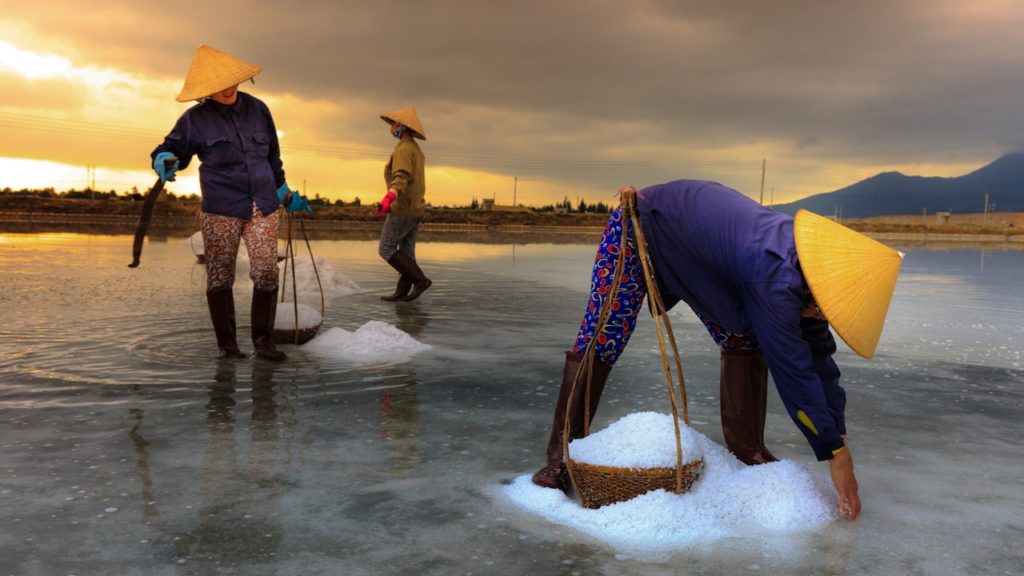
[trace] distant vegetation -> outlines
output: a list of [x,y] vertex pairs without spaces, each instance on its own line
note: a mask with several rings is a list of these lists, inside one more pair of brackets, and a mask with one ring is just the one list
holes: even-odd
[[[135,217],[140,213],[144,195],[136,190],[120,194],[115,191],[71,190],[60,192],[50,189],[34,190],[0,189],[0,216],[5,221],[17,221],[17,214],[63,214]],[[432,207],[426,218],[429,222],[444,224],[604,227],[611,207],[603,203],[589,205],[581,201],[573,207],[567,199],[561,203],[519,212],[483,211],[475,201],[468,206]],[[1024,234],[1024,212],[992,212],[967,214],[929,215],[916,214],[883,216],[861,219],[843,219],[842,223],[853,229],[866,232],[980,234]],[[310,200],[315,212],[306,218],[312,220],[377,222],[374,204],[364,205],[358,198],[348,203],[315,197]],[[168,193],[161,197],[155,218],[181,220],[195,218],[199,210],[200,200],[197,196]]]

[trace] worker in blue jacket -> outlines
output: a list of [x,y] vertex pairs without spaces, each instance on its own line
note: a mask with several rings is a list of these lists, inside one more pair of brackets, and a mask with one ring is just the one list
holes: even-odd
[[[815,214],[802,211],[795,218],[774,211],[721,184],[706,181],[680,180],[642,189],[622,188],[636,194],[636,209],[666,309],[682,301],[692,308],[721,349],[720,409],[724,438],[730,451],[748,466],[777,460],[763,444],[768,374],[769,369],[786,410],[808,441],[818,461],[827,461],[839,498],[839,515],[852,519],[859,514],[860,502],[850,449],[846,442],[845,393],[840,384],[840,372],[832,357],[837,348],[828,324],[858,353],[868,358],[874,354],[902,258],[901,253]],[[562,438],[567,406],[570,410],[570,439],[582,436],[584,413],[594,414],[610,370],[626,345],[647,291],[631,221],[623,220],[620,207],[611,216],[596,256],[590,300],[574,346],[568,351],[545,466],[532,477],[535,484],[567,490]],[[590,374],[590,406],[584,406],[584,385],[573,386],[584,351],[591,345],[596,349]],[[622,249],[626,251],[621,283],[615,295],[610,293],[616,262]],[[600,308],[608,296],[614,298],[611,316],[596,335]]]
[[275,348],[273,336],[278,290],[277,242],[279,223],[278,205],[283,204],[288,211],[313,211],[306,199],[290,189],[285,178],[276,128],[268,107],[260,99],[238,90],[239,84],[254,77],[263,68],[202,44],[197,48],[181,91],[176,99],[180,102],[199,101],[182,114],[171,131],[151,153],[153,168],[163,181],[174,181],[176,171],[186,168],[196,155],[201,162],[199,176],[202,198],[200,217],[207,276],[207,300],[221,358],[244,358],[237,344],[233,285],[239,244],[244,241],[248,250],[253,288],[251,311],[252,341],[257,356],[273,361],[285,360],[285,354]]

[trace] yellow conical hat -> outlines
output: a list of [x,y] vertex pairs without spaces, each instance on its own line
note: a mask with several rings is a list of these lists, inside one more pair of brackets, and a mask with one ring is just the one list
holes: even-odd
[[197,48],[191,63],[183,87],[176,100],[180,102],[186,102],[203,98],[252,78],[262,70],[260,66],[248,63],[240,59],[205,45],[201,45]]
[[821,312],[839,335],[855,352],[866,358],[873,357],[885,320],[903,257],[902,253],[824,217],[805,210],[799,210],[795,216],[794,233],[797,253],[802,271]]
[[414,136],[422,140],[426,140],[426,136],[419,118],[414,107],[403,108],[381,115],[381,119],[387,122],[396,122],[405,126],[411,130]]

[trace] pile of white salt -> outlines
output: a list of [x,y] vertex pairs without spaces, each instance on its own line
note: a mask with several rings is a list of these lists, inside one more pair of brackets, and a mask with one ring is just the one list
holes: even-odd
[[[630,500],[594,509],[587,509],[558,490],[539,487],[532,483],[529,474],[518,477],[509,485],[502,487],[502,494],[516,507],[554,523],[569,527],[625,553],[671,554],[696,545],[727,538],[754,538],[813,531],[834,520],[835,496],[824,469],[813,473],[799,463],[785,460],[758,466],[746,466],[709,438],[680,422],[685,461],[704,456],[704,470],[689,492],[678,495],[662,490],[653,491]],[[575,441],[569,446],[573,459],[598,464],[621,466],[675,466],[675,440],[671,416],[647,412],[629,415],[585,439]]]

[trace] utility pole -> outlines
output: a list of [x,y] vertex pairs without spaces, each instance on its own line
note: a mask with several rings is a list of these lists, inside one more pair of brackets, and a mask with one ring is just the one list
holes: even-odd
[[988,224],[989,204],[989,194],[985,192],[984,199],[984,222]]
[[766,158],[762,158],[762,170],[760,190],[760,204],[764,206],[763,198],[764,184],[765,180],[766,164]]
[[514,176],[513,198],[513,206],[517,206],[517,176]]

